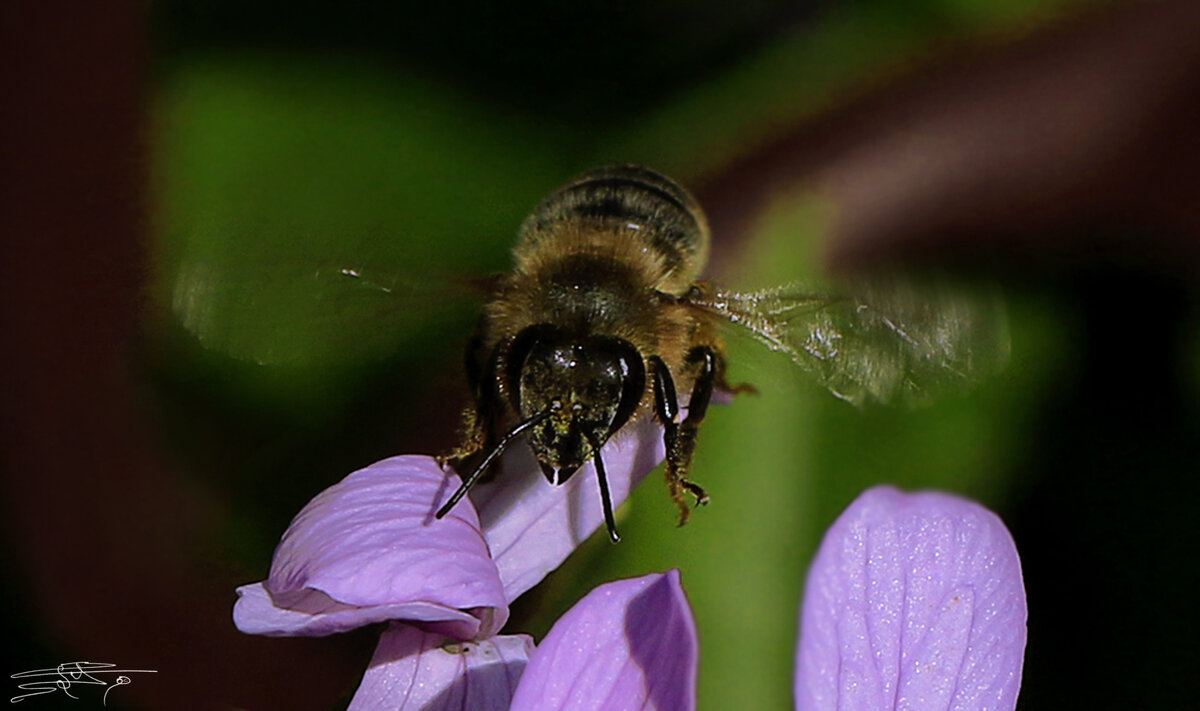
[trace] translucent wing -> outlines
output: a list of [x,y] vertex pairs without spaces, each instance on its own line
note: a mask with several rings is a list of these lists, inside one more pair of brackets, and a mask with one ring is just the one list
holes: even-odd
[[454,279],[415,275],[397,271],[298,260],[266,266],[237,263],[212,264],[193,259],[182,266],[172,282],[171,307],[178,321],[207,348],[240,359],[262,364],[320,365],[381,359],[394,354],[406,339],[425,337],[433,330],[453,324],[460,335],[483,297],[487,285],[481,280]]
[[708,289],[697,299],[688,299],[699,307],[748,330],[751,335],[774,351],[784,353],[838,397],[858,405],[868,402],[922,404],[945,390],[963,389],[1001,368],[1008,358],[1008,336],[1003,304],[995,293],[982,294],[935,281],[917,283],[896,276],[856,282],[835,293],[820,293],[796,283],[754,292],[736,292]]

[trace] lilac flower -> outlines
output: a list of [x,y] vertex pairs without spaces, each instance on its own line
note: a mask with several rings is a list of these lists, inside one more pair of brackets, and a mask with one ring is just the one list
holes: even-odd
[[[239,588],[233,617],[240,631],[257,634],[314,636],[334,633],[377,622],[399,620],[463,640],[489,637],[502,627],[508,616],[508,604],[554,569],[603,521],[594,467],[589,463],[562,486],[547,485],[527,448],[513,448],[505,458],[503,475],[480,485],[444,519],[436,520],[432,514],[460,484],[457,475],[444,471],[429,457],[410,455],[385,460],[353,473],[315,498],[294,519],[277,548],[267,581]],[[632,435],[613,441],[605,449],[605,462],[614,504],[619,504],[638,481],[663,458],[660,429],[644,422]]]
[[[481,486],[481,514],[465,503],[440,522],[432,514],[459,483],[425,456],[388,459],[353,474],[316,498],[296,517],[277,550],[268,581],[240,588],[234,619],[242,631],[280,635],[321,635],[384,620],[390,621],[350,708],[357,710],[398,709],[534,710],[654,708],[689,711],[695,707],[697,644],[692,617],[675,571],[600,586],[560,619],[538,648],[525,635],[500,635],[509,602],[562,560],[564,544],[545,546],[533,533],[553,533],[575,543],[600,525],[603,516],[585,471],[574,490],[524,482],[524,496]],[[830,528],[811,569],[803,609],[795,688],[797,708],[1012,710],[1018,693],[1025,636],[1025,604],[1019,564],[1010,536],[995,516],[976,504],[944,494],[903,494],[884,486],[864,493]],[[635,446],[613,451],[614,491],[621,499],[658,453]]]
[[[512,708],[540,709],[547,699],[560,699],[553,708],[570,708],[581,689],[596,699],[613,698],[611,708],[638,707],[647,699],[666,699],[670,708],[694,707],[696,645],[694,626],[676,573],[619,582],[595,590],[561,620],[535,655],[528,636],[495,636],[508,617],[508,603],[555,567],[603,521],[591,465],[560,487],[550,487],[539,477],[510,478],[537,469],[528,452],[515,452],[503,486],[483,484],[471,492],[481,511],[465,501],[440,521],[432,513],[458,487],[458,476],[444,472],[429,457],[401,455],[358,471],[319,495],[293,520],[276,551],[268,580],[239,588],[234,621],[243,632],[272,635],[325,635],[380,621],[391,621],[351,708],[461,708],[469,695],[472,708],[507,708],[517,680],[541,687]],[[604,451],[613,499],[619,504],[638,480],[662,458],[661,437],[652,426],[649,431],[616,441]],[[608,665],[597,665],[577,642],[583,638],[607,651]],[[669,644],[673,655],[657,654],[659,644]],[[577,677],[565,690],[559,685],[573,673]]]
[[425,633],[414,627],[395,624],[385,632],[350,707],[351,711],[376,711],[391,709],[510,711],[561,711],[572,708],[605,711],[645,708],[685,711],[694,709],[698,648],[693,619],[676,571],[601,585],[560,618],[536,650],[527,635],[500,636],[482,641],[447,645],[444,637]]
[[1000,711],[1014,709],[1019,691],[1026,635],[1026,603],[1018,556],[1010,535],[998,517],[977,504],[944,493],[905,494],[889,487],[877,487],[862,494],[829,529],[809,573],[802,611],[795,683],[796,708],[800,711],[822,711],[826,709],[911,709],[923,711]]

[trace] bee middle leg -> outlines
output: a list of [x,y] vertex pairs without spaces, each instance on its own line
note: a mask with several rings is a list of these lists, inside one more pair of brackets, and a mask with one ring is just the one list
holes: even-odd
[[658,357],[651,357],[656,413],[664,428],[664,442],[666,446],[666,476],[669,492],[680,511],[679,526],[685,525],[690,516],[690,508],[684,498],[684,490],[692,495],[697,505],[706,505],[710,499],[703,488],[688,479],[687,475],[694,452],[699,427],[705,416],[721,366],[718,354],[711,347],[699,346],[688,352],[685,365],[700,368],[694,382],[686,419],[677,423],[678,403],[673,380],[667,367]]
[[460,443],[453,449],[436,456],[435,460],[443,467],[451,461],[465,459],[487,448],[491,438],[486,418],[477,405],[472,404],[463,409],[462,422],[460,429]]
[[477,334],[468,343],[465,350],[465,370],[473,401],[463,410],[459,445],[452,450],[434,457],[443,467],[452,460],[463,460],[491,447],[495,443],[491,425],[496,406],[493,389],[489,380],[495,373],[498,350],[491,353],[486,352],[482,338]]

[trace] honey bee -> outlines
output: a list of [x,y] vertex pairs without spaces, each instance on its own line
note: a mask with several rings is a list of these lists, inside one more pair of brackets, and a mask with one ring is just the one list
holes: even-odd
[[[702,488],[686,477],[699,429],[715,386],[724,385],[724,350],[711,320],[692,305],[702,287],[696,282],[707,261],[710,237],[706,219],[696,201],[674,181],[643,167],[621,164],[581,175],[545,198],[520,228],[514,270],[502,279],[485,308],[477,332],[468,346],[467,371],[475,403],[466,411],[464,444],[448,457],[461,459],[485,448],[487,452],[436,516],[445,516],[512,441],[523,433],[550,484],[561,485],[586,462],[594,460],[609,537],[618,540],[601,451],[606,442],[637,418],[653,416],[664,426],[667,486],[684,523],[690,511],[684,492],[703,505],[709,499]],[[511,416],[516,422],[497,442],[488,442],[495,423]],[[678,388],[689,392],[687,416],[678,422]]]
[[[715,390],[740,391],[727,383],[725,350],[719,331],[723,323],[735,323],[772,349],[786,353],[839,396],[852,401],[891,399],[902,390],[919,395],[930,384],[949,378],[966,379],[979,369],[975,314],[916,297],[906,300],[888,297],[889,309],[873,307],[869,294],[852,298],[813,294],[793,285],[751,293],[726,292],[701,279],[711,245],[708,223],[697,201],[678,183],[650,169],[634,165],[614,165],[580,175],[546,197],[520,227],[513,270],[497,280],[466,353],[467,377],[474,400],[464,413],[463,442],[445,460],[481,456],[436,516],[444,517],[516,439],[524,437],[550,485],[561,485],[589,460],[595,463],[606,527],[613,542],[619,540],[601,452],[605,444],[636,420],[653,417],[662,427],[666,454],[665,473],[669,494],[679,510],[680,526],[690,518],[689,496],[697,506],[709,502],[705,490],[688,477],[698,433]],[[679,394],[686,394],[686,413],[681,416]]]
[[[971,384],[1003,363],[1008,352],[1002,307],[996,300],[970,299],[944,282],[919,283],[878,275],[843,286],[835,293],[798,283],[747,292],[729,291],[701,279],[709,253],[710,230],[700,205],[682,186],[653,170],[633,165],[615,165],[580,175],[546,197],[520,226],[513,270],[486,281],[482,316],[466,350],[466,375],[473,399],[464,414],[461,444],[441,460],[457,460],[467,475],[436,517],[443,518],[516,442],[524,439],[551,485],[561,485],[588,462],[594,462],[608,534],[618,540],[602,449],[638,421],[662,425],[668,490],[683,523],[709,496],[688,474],[699,432],[714,393],[752,390],[727,383],[725,337],[739,330],[786,356],[836,396],[852,403],[918,401],[960,384]],[[397,273],[346,268],[343,261],[313,271],[311,260],[255,262],[239,251],[229,263],[194,259],[176,277],[172,305],[183,325],[208,347],[257,364],[292,363],[293,342],[318,345],[318,352],[347,358],[357,348],[404,331],[405,319],[428,320],[430,312],[469,289],[448,289]],[[308,298],[293,320],[271,320],[272,303]]]

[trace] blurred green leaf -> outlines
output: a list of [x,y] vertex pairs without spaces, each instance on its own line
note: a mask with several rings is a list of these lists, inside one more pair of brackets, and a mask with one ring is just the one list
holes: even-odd
[[[320,64],[297,57],[252,58],[190,61],[177,71],[163,93],[160,129],[163,170],[163,257],[157,292],[181,322],[206,347],[235,358],[260,363],[331,364],[387,356],[428,335],[428,323],[446,315],[434,309],[459,292],[452,278],[502,269],[517,225],[556,171],[552,137],[525,123],[507,122],[462,98],[407,76],[350,61]],[[418,277],[428,283],[405,289],[399,302],[378,287]],[[376,273],[375,283],[341,277],[344,268]]]

